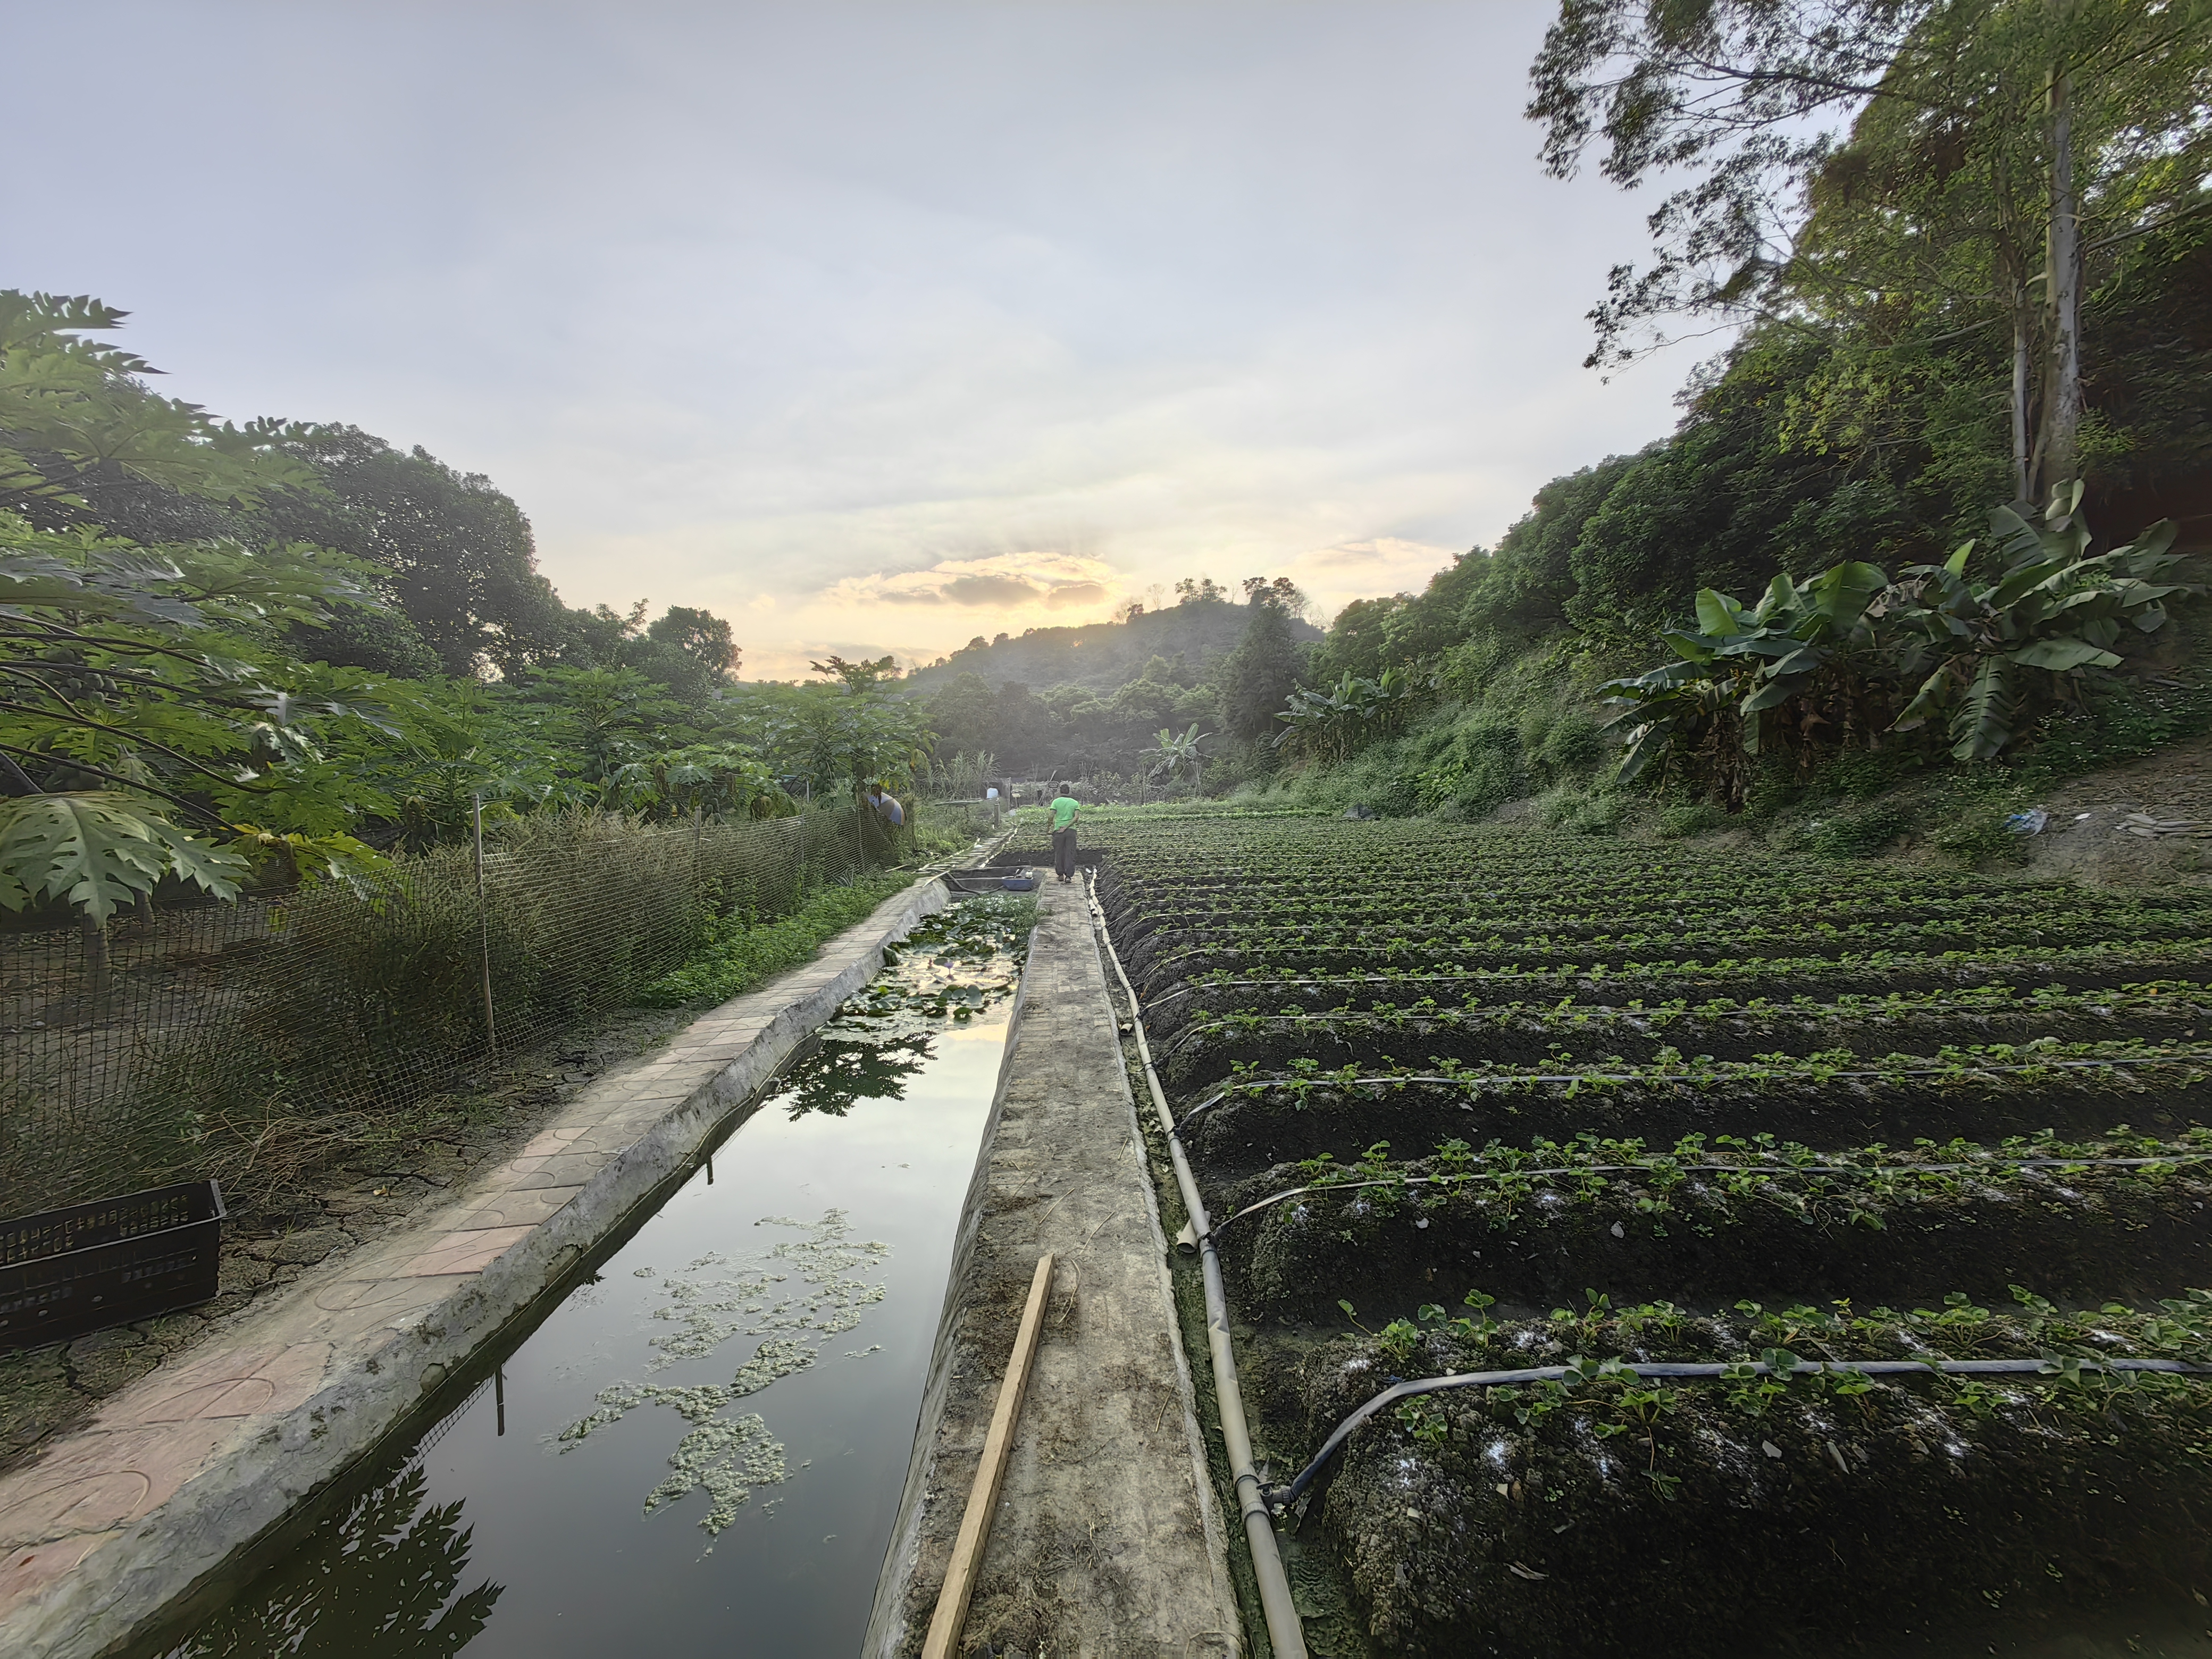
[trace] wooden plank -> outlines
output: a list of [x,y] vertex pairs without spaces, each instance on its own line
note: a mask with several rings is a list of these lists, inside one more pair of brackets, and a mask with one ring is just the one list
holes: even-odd
[[1039,1261],[943,1585],[922,1650],[922,1659],[953,1659],[974,1589],[1038,1340],[1055,1259],[1048,1253]]

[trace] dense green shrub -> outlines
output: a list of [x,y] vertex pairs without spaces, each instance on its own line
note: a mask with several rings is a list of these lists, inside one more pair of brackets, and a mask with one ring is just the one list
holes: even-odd
[[1711,803],[1701,801],[1691,804],[1670,805],[1662,809],[1656,817],[1656,830],[1661,840],[1686,839],[1709,834],[1725,826],[1729,817]]
[[649,1006],[671,1006],[695,1001],[720,1001],[738,995],[777,972],[808,961],[823,941],[863,920],[882,902],[913,883],[911,872],[890,872],[857,878],[852,885],[830,887],[815,895],[798,912],[779,921],[756,925],[739,916],[711,922],[698,954],[683,966],[644,987],[638,1000]]
[[1907,833],[1911,819],[1903,806],[1893,801],[1878,801],[1837,814],[1816,823],[1807,838],[1812,848],[1827,856],[1843,858],[1869,857],[1881,851]]

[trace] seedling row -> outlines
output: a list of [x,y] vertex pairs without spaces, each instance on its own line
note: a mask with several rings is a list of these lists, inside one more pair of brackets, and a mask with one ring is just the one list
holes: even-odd
[[[2212,897],[2191,890],[2133,895],[1896,867],[1771,861],[1748,878],[1727,855],[1455,826],[1231,816],[1087,825],[1103,910],[1132,977],[1222,1255],[1255,1430],[1274,1479],[1285,1483],[1358,1407],[1403,1380],[1538,1367],[1541,1382],[1419,1393],[1352,1430],[1287,1517],[1301,1573],[1328,1576],[1373,1651],[1568,1654],[1609,1641],[1684,1653],[1986,1622],[2058,1601],[2212,1582],[2212,1546],[2194,1516],[2212,1461],[2212,1375],[2100,1370],[2119,1357],[2212,1363]],[[2002,1359],[2001,1376],[1828,1370],[1859,1361]],[[1728,1375],[1645,1378],[1624,1366],[1694,1358]]]

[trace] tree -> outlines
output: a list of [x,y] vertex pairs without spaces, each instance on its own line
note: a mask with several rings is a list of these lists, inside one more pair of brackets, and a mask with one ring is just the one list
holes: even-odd
[[833,654],[824,662],[810,662],[811,672],[838,680],[850,695],[865,696],[900,678],[894,657],[888,654],[878,659],[852,662]]
[[290,632],[325,627],[337,605],[374,605],[358,561],[299,542],[256,547],[233,538],[143,545],[91,522],[101,492],[141,488],[224,509],[248,507],[283,489],[313,491],[314,478],[282,449],[299,431],[264,422],[240,430],[145,389],[143,360],[83,337],[116,328],[125,314],[96,301],[0,291],[0,633],[7,639],[0,684],[0,908],[63,901],[80,912],[95,948],[106,917],[172,878],[229,897],[257,858],[302,875],[369,876],[378,860],[349,831],[385,801],[331,764],[328,745],[349,726],[383,725],[406,698],[360,675],[299,663],[284,647]]
[[1596,310],[1595,366],[1634,356],[1638,333],[1668,314],[1723,326],[1759,319],[1816,322],[1943,307],[2003,321],[2013,338],[2010,395],[2017,492],[2039,495],[2077,474],[2081,403],[2081,304],[2086,259],[2205,209],[2203,186],[2212,159],[2212,8],[2198,0],[1565,0],[1534,67],[1528,116],[1546,125],[1543,161],[1555,176],[1571,175],[1594,137],[1604,137],[1603,175],[1626,187],[1675,170],[1698,175],[1650,216],[1656,258],[1643,273],[1620,264]]
[[123,483],[149,486],[194,501],[252,506],[276,489],[313,489],[313,475],[284,452],[303,429],[259,421],[242,428],[216,421],[198,405],[155,395],[143,380],[159,372],[134,354],[88,337],[118,330],[129,313],[93,298],[0,289],[0,506],[45,525],[94,520],[91,493]]
[[1232,737],[1246,743],[1273,736],[1275,716],[1297,684],[1304,663],[1302,651],[1290,631],[1290,617],[1270,589],[1262,589],[1250,601],[1249,619],[1241,643],[1220,663],[1216,675],[1224,729]]
[[405,615],[450,675],[475,675],[489,665],[512,678],[532,666],[560,660],[575,637],[577,625],[536,566],[533,532],[522,510],[484,475],[459,472],[418,447],[408,453],[355,427],[327,426],[301,429],[288,444],[289,452],[313,468],[321,489],[286,492],[269,501],[261,520],[277,534],[344,550],[380,568],[385,595]]
[[736,671],[741,659],[730,623],[702,609],[673,605],[647,630],[649,639],[674,647],[693,661],[702,675],[717,685],[726,683]]
[[271,627],[314,622],[336,596],[358,596],[346,559],[304,545],[253,551],[231,544],[144,548],[90,531],[41,532],[13,514],[0,514],[0,908],[66,900],[94,925],[171,877],[228,898],[250,866],[240,849],[278,858],[299,872],[357,877],[375,866],[368,849],[348,834],[361,811],[383,804],[333,769],[325,750],[328,728],[356,720],[385,725],[382,688],[339,672],[292,663],[268,644]]

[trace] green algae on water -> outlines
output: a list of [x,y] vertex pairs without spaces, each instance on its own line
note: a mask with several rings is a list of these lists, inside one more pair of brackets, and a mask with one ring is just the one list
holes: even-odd
[[[817,1364],[828,1340],[856,1328],[866,1308],[883,1300],[886,1286],[856,1277],[855,1271],[886,1260],[890,1248],[879,1242],[854,1240],[844,1212],[832,1208],[814,1224],[772,1215],[754,1224],[793,1230],[801,1236],[780,1241],[746,1265],[714,1251],[665,1276],[647,1267],[635,1270],[635,1277],[656,1280],[665,1301],[650,1316],[677,1328],[647,1337],[648,1373],[707,1357],[738,1335],[764,1338],[726,1382],[678,1385],[619,1381],[596,1395],[597,1408],[554,1436],[554,1447],[564,1454],[647,1404],[666,1406],[691,1426],[668,1460],[672,1473],[645,1497],[645,1515],[703,1490],[710,1504],[699,1525],[714,1538],[731,1525],[753,1491],[788,1479],[783,1449],[757,1413],[728,1415],[729,1407]],[[877,1351],[872,1347],[844,1353],[848,1359]]]

